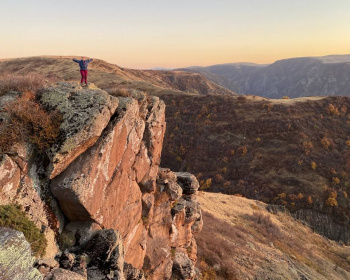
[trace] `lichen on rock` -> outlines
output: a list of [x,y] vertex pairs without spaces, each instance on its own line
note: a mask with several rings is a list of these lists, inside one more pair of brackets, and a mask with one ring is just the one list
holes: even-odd
[[34,259],[31,254],[31,250],[30,245],[26,240],[23,233],[8,228],[4,228],[0,227],[0,279],[5,280],[39,280],[43,279],[41,275],[37,269],[33,268]]

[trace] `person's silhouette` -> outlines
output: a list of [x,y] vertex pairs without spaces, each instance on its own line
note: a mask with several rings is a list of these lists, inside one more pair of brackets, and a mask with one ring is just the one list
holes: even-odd
[[87,71],[88,65],[93,59],[88,59],[86,60],[83,56],[81,60],[73,59],[74,62],[79,63],[81,76],[81,83],[82,85],[85,80],[85,85],[87,85],[87,79],[88,69]]

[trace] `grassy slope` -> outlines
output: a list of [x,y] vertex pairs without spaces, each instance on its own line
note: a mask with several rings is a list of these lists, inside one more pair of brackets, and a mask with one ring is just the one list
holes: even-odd
[[204,218],[204,229],[196,236],[199,260],[197,265],[201,270],[206,279],[270,279],[316,279],[320,280],[327,279],[350,279],[350,247],[342,246],[315,233],[298,221],[285,214],[274,215],[266,211],[264,203],[234,196],[201,192],[198,197],[202,207]]
[[[199,74],[195,74],[182,72],[140,70],[126,69],[106,62],[98,59],[94,59],[89,66],[89,72],[88,81],[95,83],[99,88],[112,90],[117,88],[120,89],[137,89],[142,91],[146,91],[150,94],[155,94],[159,95],[165,92],[181,93],[188,92],[194,94],[234,94],[234,93],[211,82]],[[44,75],[54,80],[63,81],[80,80],[79,68],[77,64],[72,61],[71,57],[31,57],[27,58],[20,58],[0,61],[0,74],[5,72],[23,74],[30,72],[36,72]]]

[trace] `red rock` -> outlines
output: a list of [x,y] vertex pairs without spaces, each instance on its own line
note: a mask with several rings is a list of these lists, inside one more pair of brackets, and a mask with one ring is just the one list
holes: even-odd
[[0,189],[1,187],[0,196],[0,204],[6,204],[10,203],[15,196],[17,192],[17,190],[20,184],[21,174],[20,168],[18,166],[9,156],[5,154],[2,159],[0,163]]

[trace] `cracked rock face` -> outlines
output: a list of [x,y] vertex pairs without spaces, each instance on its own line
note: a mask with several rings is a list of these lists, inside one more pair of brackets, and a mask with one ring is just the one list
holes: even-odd
[[34,260],[31,255],[31,251],[30,244],[26,240],[23,233],[7,228],[0,228],[0,279],[5,280],[42,280],[42,277],[40,273],[37,269],[33,268],[33,264]]
[[[0,203],[20,203],[30,217],[44,232],[49,245],[45,259],[53,259],[57,252],[56,240],[58,234],[63,251],[58,254],[60,268],[48,261],[37,263],[37,266],[47,279],[98,279],[141,280],[146,278],[150,280],[171,279],[180,275],[192,278],[192,272],[185,272],[195,264],[197,248],[193,233],[201,229],[202,219],[199,203],[195,198],[199,183],[194,176],[188,173],[180,173],[176,174],[168,169],[159,168],[165,129],[165,103],[156,97],[149,97],[140,91],[136,98],[126,97],[111,97],[107,93],[92,86],[82,89],[79,85],[70,83],[60,83],[43,90],[38,98],[47,109],[60,111],[63,117],[61,136],[49,152],[50,165],[32,150],[23,146],[23,152],[9,156],[5,155],[0,162],[0,181],[3,186]],[[183,264],[177,259],[175,253],[183,256]],[[180,264],[180,274],[175,270]]]
[[72,161],[95,143],[108,123],[118,106],[118,99],[99,89],[91,85],[87,88],[82,88],[79,84],[65,83],[58,83],[57,85],[44,89],[41,93],[40,102],[51,110],[57,110],[62,114],[63,121],[60,127],[61,133],[64,138],[63,142],[53,146],[50,152],[52,167],[50,178],[53,178],[63,171]]
[[146,112],[140,112],[141,105],[134,99],[120,97],[117,109],[109,122],[108,126],[95,144],[78,157],[60,174],[51,180],[51,190],[60,203],[60,207],[71,222],[86,221],[93,221],[105,228],[113,228],[118,230],[124,238],[125,253],[125,260],[138,269],[142,269],[146,249],[144,245],[147,233],[142,223],[142,192],[139,185],[139,181],[149,182],[150,186],[155,185],[160,159],[162,144],[165,131],[165,104],[157,98],[152,98],[146,107]]

